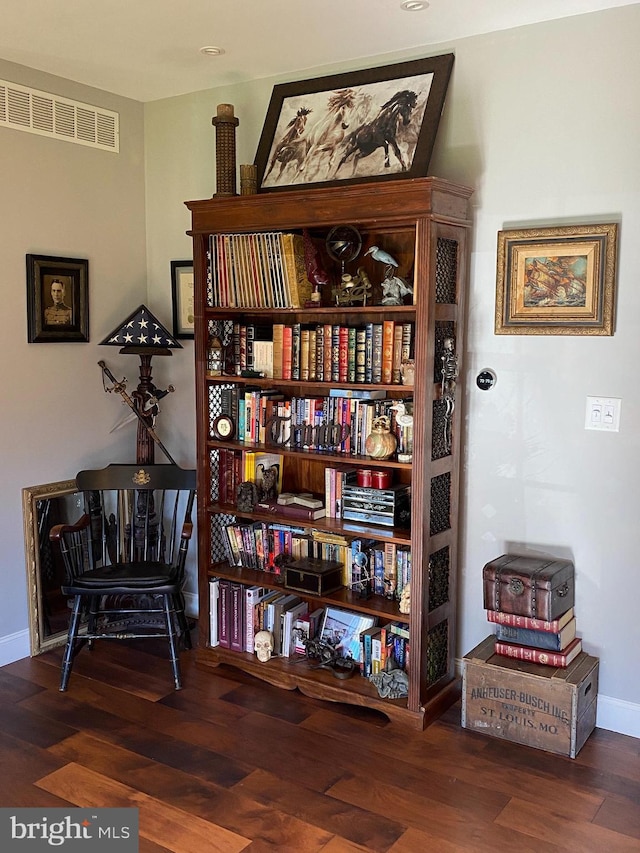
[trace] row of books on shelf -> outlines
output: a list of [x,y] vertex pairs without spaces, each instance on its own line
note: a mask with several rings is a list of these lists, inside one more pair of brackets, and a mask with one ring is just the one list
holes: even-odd
[[412,414],[412,400],[363,397],[334,393],[324,396],[288,396],[276,390],[234,385],[221,390],[221,403],[222,413],[229,416],[235,424],[235,438],[246,444],[267,444],[304,450],[325,451],[353,455],[366,455],[366,438],[371,433],[374,420],[381,416],[388,418],[391,432],[396,436],[399,453],[413,445],[412,426],[399,426],[397,415],[398,407],[403,404],[405,413]]
[[232,337],[233,365],[225,365],[226,373],[232,366],[237,376],[247,370],[256,371],[269,378],[289,380],[378,384],[401,384],[401,364],[413,357],[414,323],[386,320],[381,322],[368,322],[359,326],[335,324],[275,324],[270,326],[234,323]]
[[348,537],[336,533],[282,523],[253,521],[228,524],[225,528],[225,548],[229,565],[281,575],[286,561],[310,558],[339,562],[342,566],[342,585],[359,591],[368,581],[373,594],[399,600],[405,587],[410,583],[412,569],[411,548],[390,542],[380,542],[374,539]]
[[495,625],[495,653],[515,659],[561,668],[567,667],[582,651],[582,640],[577,634],[577,625],[574,608],[570,608],[552,622],[498,611],[487,611],[487,620]]
[[211,235],[209,243],[209,275],[211,283],[213,306],[237,308],[302,308],[311,297],[312,286],[307,277],[304,261],[304,244],[302,235],[282,232],[254,232]]
[[408,624],[400,621],[393,621],[377,626],[374,618],[333,607],[310,608],[308,601],[294,594],[255,585],[245,585],[221,578],[211,578],[209,582],[210,646],[254,654],[256,636],[261,630],[272,634],[273,655],[284,659],[306,655],[306,641],[317,638],[339,650],[341,655],[357,661],[361,675],[367,677],[383,670],[386,660],[392,654],[400,668],[408,670],[410,649]]

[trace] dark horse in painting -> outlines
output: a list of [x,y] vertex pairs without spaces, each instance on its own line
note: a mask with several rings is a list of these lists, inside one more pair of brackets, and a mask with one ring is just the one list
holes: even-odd
[[404,90],[397,93],[382,106],[378,115],[372,120],[351,133],[346,139],[344,145],[344,152],[339,162],[336,172],[352,157],[354,171],[359,160],[370,155],[379,148],[384,148],[385,155],[384,160],[384,168],[390,168],[389,145],[393,151],[404,172],[408,169],[397,142],[396,137],[400,121],[404,126],[408,125],[411,119],[411,114],[417,103],[417,96],[415,92],[408,90]]

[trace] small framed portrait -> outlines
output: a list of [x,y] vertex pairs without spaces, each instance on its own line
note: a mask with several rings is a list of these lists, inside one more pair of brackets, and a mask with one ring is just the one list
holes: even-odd
[[173,260],[171,264],[173,321],[173,336],[180,339],[194,338],[194,267],[192,261],[184,260]]
[[26,254],[27,280],[27,307],[28,343],[50,342],[89,342],[88,267],[88,260]]

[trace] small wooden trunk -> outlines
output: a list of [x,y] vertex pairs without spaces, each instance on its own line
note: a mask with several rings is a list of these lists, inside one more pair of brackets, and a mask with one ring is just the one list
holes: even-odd
[[464,657],[462,712],[462,727],[488,735],[575,758],[595,727],[597,704],[599,660],[583,652],[565,670],[511,659],[494,654],[494,637],[490,636]]
[[554,620],[574,605],[575,592],[573,563],[567,560],[509,555],[504,555],[484,565],[483,574],[484,608],[488,610],[493,610],[550,621]]
[[342,588],[343,564],[339,561],[305,557],[285,565],[285,587],[290,590],[320,596],[329,594]]

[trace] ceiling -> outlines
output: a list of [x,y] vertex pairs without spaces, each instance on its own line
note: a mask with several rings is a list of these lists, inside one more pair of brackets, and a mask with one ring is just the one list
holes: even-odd
[[[425,48],[455,39],[635,3],[640,0],[431,0],[426,11],[403,12],[399,0],[106,0],[93,4],[84,0],[1,0],[0,58],[144,102],[259,78],[283,75],[292,80],[316,76],[312,69],[362,58],[398,51]],[[224,54],[212,58],[199,52],[204,45],[224,48]]]

